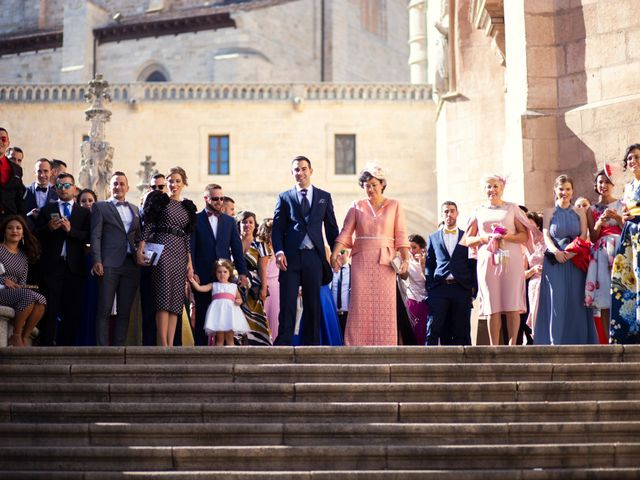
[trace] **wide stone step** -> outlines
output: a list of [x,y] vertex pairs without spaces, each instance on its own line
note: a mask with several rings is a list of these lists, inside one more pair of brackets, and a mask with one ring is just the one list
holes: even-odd
[[497,423],[520,422],[611,422],[639,420],[640,400],[615,401],[517,402],[476,402],[462,403],[440,402],[431,403],[417,402],[319,403],[301,402],[247,403],[238,408],[238,403],[163,403],[121,402],[115,403],[97,402],[33,403],[0,403],[0,422],[37,423],[92,423],[96,422],[159,423],[165,424],[184,423],[299,423],[330,422],[338,424],[367,422],[376,423],[477,423],[488,422]]
[[640,443],[535,445],[434,446],[317,446],[199,447],[195,446],[181,447],[0,447],[0,470],[14,471],[19,464],[21,470],[108,471],[163,471],[172,470],[231,471],[235,470],[272,471],[353,470],[431,470],[571,468],[633,468],[638,466],[640,455]]
[[379,364],[357,365],[313,364],[272,364],[250,365],[243,364],[197,365],[177,365],[159,364],[151,365],[125,364],[87,365],[83,364],[65,365],[42,365],[35,369],[30,365],[0,365],[0,378],[2,382],[57,383],[256,383],[330,382],[334,383],[437,382],[491,382],[514,381],[607,381],[640,378],[640,363],[618,363],[614,369],[609,363],[582,363],[555,365],[550,363],[530,364],[497,363],[493,364],[477,363],[461,364]]
[[236,424],[221,424],[195,423],[174,424],[106,423],[102,422],[87,424],[26,424],[14,423],[0,424],[0,446],[10,447],[15,446],[36,447],[45,446],[131,446],[324,446],[385,445],[394,446],[542,444],[551,441],[558,445],[564,444],[632,442],[640,440],[640,422],[532,423],[495,424],[491,423],[451,424],[408,423],[306,424],[271,423]]
[[305,364],[370,364],[499,363],[552,363],[556,364],[577,363],[616,363],[623,362],[640,363],[640,345],[593,345],[589,346],[538,346],[510,347],[506,346],[490,347],[483,346],[461,347],[426,347],[414,346],[392,347],[237,347],[232,348],[198,347],[175,348],[169,347],[46,347],[15,349],[0,349],[0,364],[8,365],[101,364],[214,364]]
[[147,479],[170,480],[568,480],[637,480],[639,471],[635,468],[577,468],[540,469],[530,470],[504,469],[494,470],[487,469],[471,470],[388,470],[306,471],[302,472],[280,471],[263,472],[245,471],[220,471],[216,472],[194,471],[154,471],[94,472],[26,471],[16,471],[2,472],[3,480],[134,480]]
[[174,383],[161,384],[99,383],[0,383],[0,397],[5,402],[17,402],[27,399],[38,402],[190,402],[324,402],[484,402],[610,400],[631,400],[640,398],[640,381],[522,382],[410,383],[225,383],[212,384]]

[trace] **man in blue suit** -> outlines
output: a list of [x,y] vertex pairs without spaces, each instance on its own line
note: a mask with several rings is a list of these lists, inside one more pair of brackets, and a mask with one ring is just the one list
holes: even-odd
[[47,158],[40,158],[35,164],[34,172],[35,172],[36,181],[26,187],[23,202],[23,214],[26,216],[28,225],[33,230],[37,221],[38,214],[43,207],[49,203],[55,203],[58,199],[55,188],[50,183],[50,179],[52,172],[52,164]]
[[322,285],[331,282],[332,272],[326,257],[322,228],[324,226],[327,241],[331,250],[338,235],[338,229],[331,197],[329,193],[311,185],[311,177],[313,170],[309,159],[303,156],[297,156],[292,161],[292,174],[297,182],[295,187],[280,194],[275,208],[272,233],[272,243],[276,256],[277,265],[281,271],[279,276],[280,288],[280,307],[278,336],[274,345],[291,345],[294,333],[298,290],[301,285],[304,314],[301,336],[304,345],[319,345],[322,320],[322,310],[320,302],[320,289]]
[[[243,254],[240,236],[234,218],[221,212],[223,204],[224,194],[221,186],[216,184],[210,184],[205,187],[204,199],[207,207],[197,214],[196,228],[191,237],[191,254],[194,271],[197,281],[201,284],[207,284],[216,281],[213,269],[214,262],[219,259],[233,259],[235,267],[239,274],[241,284],[248,285],[247,269]],[[207,337],[204,330],[205,316],[208,307],[211,301],[211,292],[203,293],[193,291],[196,307],[194,339],[195,345],[202,346],[207,345]]]
[[471,345],[470,318],[473,299],[477,291],[476,261],[469,258],[468,248],[458,244],[464,232],[457,227],[458,210],[455,202],[447,201],[442,204],[443,227],[428,237],[425,265],[429,312],[427,322],[426,345]]

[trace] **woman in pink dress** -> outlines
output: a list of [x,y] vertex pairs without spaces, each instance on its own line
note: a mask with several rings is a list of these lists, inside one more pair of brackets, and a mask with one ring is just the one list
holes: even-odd
[[506,315],[509,341],[510,346],[516,344],[520,321],[519,315],[526,311],[526,294],[523,244],[527,242],[530,223],[517,204],[504,201],[502,197],[505,185],[505,179],[498,175],[485,176],[485,192],[488,202],[477,209],[470,220],[469,226],[461,242],[477,251],[477,273],[479,293],[481,298],[481,315],[489,316],[489,334],[491,346],[500,344],[501,314]]
[[535,330],[535,320],[537,313],[539,303],[542,268],[544,261],[544,253],[546,249],[542,232],[542,217],[535,212],[528,212],[527,217],[531,225],[531,231],[533,234],[533,250],[530,252],[526,252],[526,256],[528,268],[525,272],[525,276],[528,281],[529,312],[526,323],[530,327],[532,332]]
[[367,198],[354,203],[347,213],[342,230],[335,243],[331,258],[331,264],[335,271],[340,267],[339,259],[340,251],[346,248],[351,248],[352,264],[351,269],[352,275],[350,306],[345,333],[345,345],[397,345],[396,300],[396,273],[390,262],[399,250],[402,260],[399,273],[406,273],[410,257],[409,246],[403,211],[398,201],[382,196],[386,186],[385,174],[379,166],[368,166],[359,175],[359,185],[366,190]]
[[256,238],[259,257],[259,273],[261,281],[260,298],[262,300],[269,325],[272,342],[278,334],[278,319],[280,307],[279,302],[279,269],[276,264],[273,250],[271,242],[271,235],[273,222],[273,218],[265,218],[258,229]]

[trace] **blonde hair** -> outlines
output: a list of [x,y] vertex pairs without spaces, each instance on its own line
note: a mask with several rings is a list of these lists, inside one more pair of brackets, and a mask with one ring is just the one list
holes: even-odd
[[486,184],[490,182],[490,181],[494,181],[498,182],[502,184],[503,188],[506,186],[506,181],[505,177],[495,173],[491,173],[493,174],[487,174],[482,177],[482,184]]

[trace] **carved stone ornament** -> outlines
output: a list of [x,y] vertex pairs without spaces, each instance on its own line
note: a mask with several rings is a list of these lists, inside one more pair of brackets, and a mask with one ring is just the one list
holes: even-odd
[[112,161],[114,149],[105,138],[105,123],[110,120],[111,112],[105,108],[104,104],[112,101],[108,90],[109,84],[103,78],[101,74],[97,74],[95,79],[89,82],[89,90],[85,97],[87,101],[92,103],[91,107],[85,111],[86,118],[91,124],[89,139],[81,144],[81,166],[78,178],[80,185],[84,188],[90,188],[102,199],[108,198],[109,180],[111,176],[113,163]]
[[472,22],[477,29],[481,29],[492,39],[491,44],[493,50],[501,66],[506,64],[505,28],[504,23],[504,0],[472,0],[471,7]]

